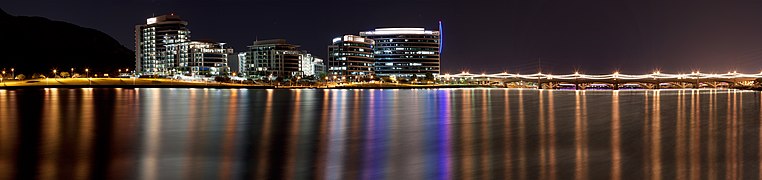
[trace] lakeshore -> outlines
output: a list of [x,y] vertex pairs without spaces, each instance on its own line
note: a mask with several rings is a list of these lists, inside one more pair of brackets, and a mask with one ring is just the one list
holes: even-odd
[[62,78],[48,78],[46,79],[16,80],[7,80],[0,84],[0,89],[31,89],[54,88],[212,88],[227,89],[231,88],[250,89],[411,89],[434,88],[463,88],[490,87],[481,85],[455,85],[427,84],[423,85],[409,84],[383,83],[374,83],[352,84],[351,83],[337,84],[307,85],[283,85],[261,84],[223,83],[219,82],[187,81],[158,78]]
[[[7,80],[0,84],[0,89],[33,89],[56,88],[205,88],[228,89],[421,89],[444,88],[518,88],[516,87],[509,87],[485,85],[473,84],[412,84],[390,83],[334,83],[322,84],[300,85],[284,85],[261,83],[249,84],[237,83],[225,83],[210,81],[206,82],[200,81],[188,81],[158,78],[60,78],[49,78],[45,79],[15,80]],[[762,91],[761,87],[738,87],[729,89],[751,90]]]

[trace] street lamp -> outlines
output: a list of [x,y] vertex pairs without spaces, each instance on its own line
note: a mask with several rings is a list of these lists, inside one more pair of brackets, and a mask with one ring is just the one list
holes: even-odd
[[3,77],[1,78],[4,86],[6,86],[5,83],[4,79],[5,79],[6,70],[5,72],[3,69],[2,73]]
[[11,68],[12,75],[12,79],[15,79],[15,68]]
[[89,77],[89,69],[86,68],[85,70],[86,72],[86,77],[88,80],[89,85],[92,85],[91,80]]
[[[135,85],[135,82],[137,77],[134,77],[135,74],[129,74],[132,75],[129,77],[133,79],[133,85]],[[124,70],[128,73],[130,73],[129,70],[130,69],[126,69]]]
[[57,75],[55,74],[57,74],[57,70],[54,69],[53,72],[54,79],[55,79]]

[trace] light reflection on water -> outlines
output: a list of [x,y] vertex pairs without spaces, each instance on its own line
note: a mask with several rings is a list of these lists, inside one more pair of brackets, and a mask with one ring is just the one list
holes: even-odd
[[226,89],[47,89],[43,90],[0,90],[0,177],[14,179],[263,179],[567,179],[717,179],[755,179],[760,177],[762,98],[758,92],[727,90],[588,91],[564,91],[517,89],[365,90],[248,90]]

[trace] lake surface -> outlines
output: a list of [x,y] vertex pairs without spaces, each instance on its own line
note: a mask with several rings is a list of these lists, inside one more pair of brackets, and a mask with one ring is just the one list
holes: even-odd
[[28,90],[0,90],[0,179],[357,179],[727,179],[760,179],[762,144],[760,92],[721,90],[593,91],[571,91],[500,89],[378,90],[267,90],[223,89],[60,89]]

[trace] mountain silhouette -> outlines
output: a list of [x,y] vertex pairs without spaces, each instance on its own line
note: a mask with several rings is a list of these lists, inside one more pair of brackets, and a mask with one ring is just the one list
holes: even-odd
[[0,69],[4,69],[8,74],[11,68],[15,68],[16,74],[24,74],[28,77],[34,73],[50,74],[54,68],[63,71],[68,71],[74,67],[76,72],[84,73],[84,68],[89,68],[91,73],[113,73],[120,69],[129,68],[130,70],[134,69],[134,51],[130,50],[108,35],[95,29],[86,28],[60,21],[55,21],[40,17],[13,16],[0,9],[0,47]]

